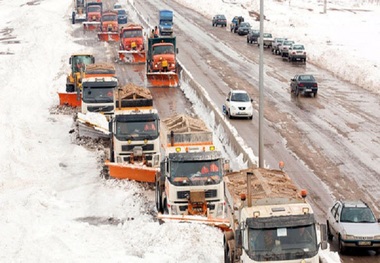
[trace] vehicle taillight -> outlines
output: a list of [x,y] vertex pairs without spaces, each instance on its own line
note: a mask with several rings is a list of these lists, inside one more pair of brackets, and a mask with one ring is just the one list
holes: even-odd
[[306,86],[302,83],[299,84],[300,87],[303,87]]
[[318,84],[316,83],[315,82],[313,86],[315,87],[318,87]]

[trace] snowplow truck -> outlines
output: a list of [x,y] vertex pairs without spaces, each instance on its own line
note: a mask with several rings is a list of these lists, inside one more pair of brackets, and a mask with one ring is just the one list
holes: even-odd
[[74,0],[74,9],[72,13],[72,24],[74,24],[77,22],[81,22],[86,21],[85,3],[85,0]]
[[212,132],[208,129],[203,121],[186,115],[177,115],[162,121],[161,137],[162,147],[164,150],[164,158],[160,165],[160,169],[156,176],[156,196],[155,200],[158,213],[158,219],[164,221],[178,221],[202,223],[214,226],[224,226],[229,223],[225,215],[224,188],[223,180],[224,168],[224,162],[220,151],[216,151],[213,142]]
[[148,51],[146,65],[146,70],[147,78],[149,85],[154,87],[157,86],[173,87],[177,87],[179,83],[179,67],[177,62],[176,55],[178,52],[178,48],[176,48],[176,37],[165,37],[163,38],[148,38]]
[[100,27],[101,22],[102,10],[103,6],[101,1],[98,1],[94,2],[88,2],[86,6],[86,20],[83,24],[83,30],[86,31],[91,31],[98,30]]
[[145,63],[146,59],[146,55],[144,43],[144,39],[143,28],[141,25],[133,24],[127,24],[126,26],[121,28],[120,33],[120,44],[118,53],[120,62],[131,63]]
[[78,119],[77,117],[79,135],[82,137],[99,138],[109,139],[108,122],[114,112],[114,98],[118,85],[118,80],[116,77],[115,67],[111,64],[105,63],[97,63],[87,66],[84,77],[82,80],[82,91],[81,112],[78,113]]
[[160,121],[157,110],[153,106],[153,99],[149,89],[135,85],[131,83],[124,86],[116,92],[115,107],[115,111],[109,123],[109,128],[111,140],[110,158],[105,163],[108,168],[109,176],[119,179],[127,179],[142,182],[154,183],[156,174],[159,168],[160,160]]
[[171,36],[173,33],[173,11],[169,10],[160,10],[159,13],[159,32],[160,36]]
[[103,12],[101,17],[100,26],[100,30],[97,34],[100,41],[104,41],[111,42],[111,41],[118,42],[120,39],[118,20],[118,15],[116,11],[112,11],[108,10]]
[[69,58],[69,63],[71,66],[71,70],[70,74],[66,77],[66,92],[58,92],[59,97],[60,101],[60,105],[65,105],[73,107],[81,107],[81,80],[83,77],[87,66],[91,64],[95,63],[95,59],[93,55],[89,54],[74,54]]
[[304,262],[319,263],[319,251],[327,247],[327,236],[326,225],[317,224],[312,208],[306,200],[306,191],[298,188],[284,171],[259,168],[251,168],[242,171],[227,173],[224,178],[225,184],[225,198],[227,206],[227,213],[230,223],[230,231],[224,232],[224,254],[225,262],[260,262],[285,263]]

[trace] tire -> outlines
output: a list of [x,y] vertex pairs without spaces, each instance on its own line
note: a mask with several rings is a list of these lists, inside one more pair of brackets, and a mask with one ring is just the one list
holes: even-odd
[[156,185],[155,196],[156,208],[159,213],[163,213],[162,197],[161,188],[159,183],[159,179],[156,179]]
[[338,247],[339,253],[343,254],[347,251],[346,250],[342,243],[340,235],[339,234],[338,243]]
[[317,95],[317,91],[316,90],[313,94],[314,99]]
[[227,114],[228,118],[231,119],[232,119],[232,117],[230,113],[230,109],[228,109]]
[[295,96],[298,97],[299,95],[299,90],[297,86],[295,89]]
[[250,121],[251,120],[253,119],[253,116],[249,116],[251,117],[248,117]]
[[75,89],[74,85],[70,84],[66,84],[66,92],[74,92],[75,90]]
[[75,22],[75,12],[72,12],[72,24],[75,24],[76,20]]
[[327,234],[328,240],[332,241],[333,239],[333,233],[332,235],[330,228],[328,220],[327,223]]

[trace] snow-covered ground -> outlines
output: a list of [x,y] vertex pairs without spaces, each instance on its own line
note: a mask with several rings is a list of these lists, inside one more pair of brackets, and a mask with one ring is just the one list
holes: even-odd
[[[219,230],[207,226],[174,223],[159,225],[151,214],[154,209],[152,192],[135,182],[105,180],[99,177],[101,167],[99,161],[101,150],[76,144],[70,132],[73,124],[72,117],[53,111],[58,103],[57,91],[65,85],[68,59],[72,53],[83,51],[85,47],[75,44],[70,34],[75,26],[69,24],[68,17],[71,12],[71,1],[52,0],[48,1],[13,0],[1,1],[0,18],[2,26],[0,30],[0,79],[3,84],[0,100],[0,158],[0,262],[182,262],[223,262],[222,235]],[[317,63],[328,58],[330,70],[355,80],[363,87],[375,90],[379,87],[379,74],[373,67],[369,70],[368,65],[378,65],[380,59],[371,60],[362,56],[361,63],[354,64],[359,68],[351,69],[344,68],[352,57],[365,54],[359,51],[363,44],[356,46],[353,41],[348,52],[333,52],[318,58],[317,53],[328,51],[324,47],[346,48],[347,39],[340,40],[337,33],[343,30],[339,25],[350,20],[342,14],[351,14],[352,28],[371,28],[371,43],[375,43],[379,36],[378,30],[372,22],[365,23],[373,12],[367,12],[367,17],[359,16],[362,12],[340,12],[334,15],[330,11],[324,16],[324,30],[334,32],[336,38],[325,33],[324,37],[313,22],[317,20],[321,7],[319,2],[314,12],[307,12],[307,19],[303,23],[280,16],[285,8],[296,10],[302,1],[292,0],[290,6],[283,1],[283,8],[270,9],[271,0],[267,2],[266,16],[272,21],[266,23],[267,30],[276,28],[275,17],[283,19],[296,26],[285,31],[275,31],[289,37],[298,37],[297,33],[307,29],[308,39],[301,38],[308,47],[315,41],[316,47],[310,48],[310,63]],[[244,11],[239,1],[203,0],[201,5],[194,5],[195,1],[177,0],[201,11],[202,6],[208,7],[202,12],[211,17],[209,11],[225,13],[229,18]],[[337,253],[324,253],[332,261],[340,261]],[[365,7],[375,11],[375,6]],[[251,3],[244,0],[244,7]],[[374,57],[380,53],[372,52]],[[369,50],[367,45],[363,50]],[[373,85],[368,84],[373,80]]]

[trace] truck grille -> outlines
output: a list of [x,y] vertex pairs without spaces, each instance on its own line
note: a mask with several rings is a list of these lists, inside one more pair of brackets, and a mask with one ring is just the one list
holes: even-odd
[[133,152],[133,148],[137,146],[141,146],[144,152],[145,151],[150,151],[154,150],[154,144],[143,144],[141,145],[122,145],[121,150],[124,152]]
[[[177,199],[187,199],[190,195],[190,191],[178,191],[177,194]],[[209,190],[205,191],[205,198],[213,198],[217,197],[217,190],[215,189],[211,189],[213,190]]]

